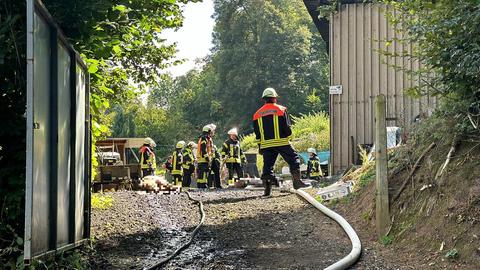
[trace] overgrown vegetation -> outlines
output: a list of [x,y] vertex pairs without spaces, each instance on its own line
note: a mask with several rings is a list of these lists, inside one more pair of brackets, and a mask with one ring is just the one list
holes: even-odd
[[[225,131],[237,126],[244,135],[253,132],[251,116],[262,105],[261,94],[265,87],[275,87],[281,96],[279,102],[288,107],[291,114],[296,115],[328,111],[328,58],[324,43],[311,21],[302,1],[298,0],[238,1],[214,1],[215,10],[214,45],[211,55],[201,61],[202,69],[193,70],[178,78],[164,77],[161,84],[150,89],[148,103],[135,102],[112,109],[113,119],[113,135],[122,137],[131,136],[150,136],[166,148],[159,148],[161,157],[170,152],[175,142],[179,140],[194,140],[199,136],[202,126],[212,122],[217,124],[217,137],[214,142],[219,143],[226,138]],[[321,150],[329,146],[322,141],[327,134],[322,133],[320,137],[309,138],[324,144],[316,146]],[[308,128],[305,122],[301,136],[307,136]],[[313,124],[320,128],[324,126]],[[309,118],[315,120],[320,118]]]
[[382,1],[393,6],[398,16],[390,16],[392,21],[397,27],[408,31],[404,41],[416,45],[412,55],[403,55],[417,59],[425,66],[415,74],[422,78],[419,85],[407,90],[410,95],[419,97],[427,95],[439,97],[441,103],[440,108],[437,112],[438,120],[448,122],[448,129],[436,132],[437,136],[454,136],[466,138],[473,133],[478,134],[480,110],[480,95],[478,70],[480,69],[480,49],[477,45],[480,41],[480,6],[478,1],[463,0],[455,1],[442,0],[438,1],[428,0],[424,1],[412,0],[401,1],[389,0]]
[[[148,1],[138,0],[124,1],[88,0],[79,2],[74,0],[45,0],[44,3],[76,49],[80,52],[87,63],[91,86],[91,111],[93,118],[92,128],[94,139],[109,132],[105,115],[106,110],[116,104],[133,98],[150,86],[159,84],[160,79],[159,71],[172,61],[175,50],[175,45],[166,45],[159,34],[163,29],[180,27],[182,22],[180,3],[195,2],[195,0],[156,0]],[[0,265],[15,264],[22,250],[16,243],[18,237],[23,238],[25,173],[25,147],[26,61],[26,18],[25,1],[7,0],[0,3],[0,115],[3,128],[0,131],[0,213]]]

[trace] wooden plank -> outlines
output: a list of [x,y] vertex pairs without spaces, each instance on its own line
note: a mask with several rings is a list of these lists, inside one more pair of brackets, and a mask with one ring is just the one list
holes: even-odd
[[386,100],[384,95],[378,95],[376,98],[376,140],[375,144],[376,170],[376,223],[377,235],[379,239],[386,234],[390,225],[389,207],[388,188],[388,180],[387,148],[386,117]]

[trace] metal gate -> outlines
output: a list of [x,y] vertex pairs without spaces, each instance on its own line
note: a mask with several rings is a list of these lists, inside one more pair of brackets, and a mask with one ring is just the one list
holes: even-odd
[[47,10],[39,0],[27,0],[27,142],[26,177],[25,233],[24,258],[26,263],[40,256],[57,252],[78,246],[90,237],[90,194],[89,190],[90,168],[90,125],[89,102],[89,80],[86,66],[78,54],[69,43]]

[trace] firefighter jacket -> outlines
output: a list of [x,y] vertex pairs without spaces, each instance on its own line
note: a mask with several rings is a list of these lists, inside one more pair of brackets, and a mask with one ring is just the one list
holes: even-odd
[[183,153],[183,165],[182,165],[184,169],[189,169],[194,166],[195,158],[193,152],[191,148],[186,148]]
[[199,139],[198,143],[197,152],[197,159],[198,163],[210,163],[212,155],[212,152],[213,142],[209,135],[207,134],[203,134]]
[[224,158],[226,163],[246,163],[246,158],[240,146],[240,142],[237,140],[228,139],[223,144],[221,152],[222,158]]
[[172,175],[181,175],[183,174],[183,170],[182,166],[183,162],[183,156],[182,149],[177,149],[173,152],[172,157]]
[[287,108],[275,103],[267,103],[259,109],[253,116],[253,123],[256,140],[259,145],[260,149],[283,146],[289,145],[292,133],[291,128],[291,122],[287,113]]
[[156,162],[155,155],[151,148],[147,145],[143,145],[140,149],[140,161],[141,169],[156,169]]
[[323,176],[323,174],[320,166],[320,162],[319,158],[315,155],[309,159],[307,169],[307,176],[308,178],[312,177],[316,177]]

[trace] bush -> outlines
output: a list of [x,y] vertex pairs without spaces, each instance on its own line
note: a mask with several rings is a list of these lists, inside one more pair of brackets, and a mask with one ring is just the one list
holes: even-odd
[[318,112],[320,113],[309,114],[298,117],[292,116],[292,119],[294,123],[292,127],[293,137],[293,145],[298,151],[302,152],[306,152],[308,148],[312,147],[319,151],[324,151],[329,149],[330,130],[329,121],[329,116],[323,112]]

